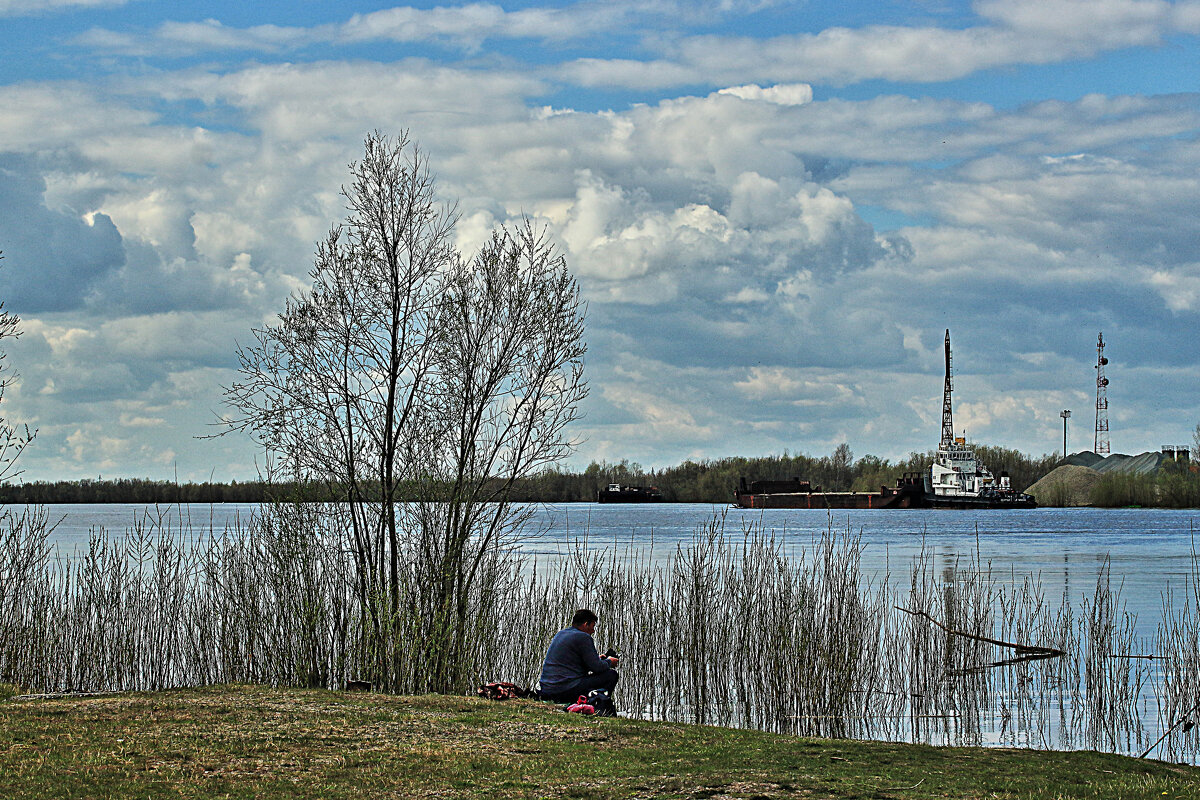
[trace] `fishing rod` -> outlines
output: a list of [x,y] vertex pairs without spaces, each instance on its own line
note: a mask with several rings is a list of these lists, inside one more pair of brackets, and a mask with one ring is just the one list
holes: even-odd
[[1198,701],[1186,712],[1165,732],[1148,748],[1144,752],[1140,754],[1139,758],[1144,758],[1178,728],[1182,726],[1184,733],[1190,730],[1196,724],[1191,717],[1195,713],[1200,709],[1200,701]]

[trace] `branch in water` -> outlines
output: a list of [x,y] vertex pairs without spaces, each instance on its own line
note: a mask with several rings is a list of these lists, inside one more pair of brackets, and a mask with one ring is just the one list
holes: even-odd
[[[1066,651],[1042,646],[1008,642],[991,638],[976,634],[953,629],[935,619],[927,612],[895,606],[897,610],[916,616],[923,617],[949,634],[1002,647],[1013,649],[1023,658],[1011,660],[1007,663],[1018,663],[1018,661],[1033,660],[1040,658],[1060,657],[1067,655]],[[1004,661],[991,666],[1003,665]]]

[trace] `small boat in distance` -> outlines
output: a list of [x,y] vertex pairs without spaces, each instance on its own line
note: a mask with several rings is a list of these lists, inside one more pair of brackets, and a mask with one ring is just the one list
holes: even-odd
[[954,436],[952,413],[952,387],[950,337],[948,328],[945,337],[945,376],[941,439],[935,460],[928,474],[908,473],[898,479],[895,487],[881,487],[880,492],[824,492],[797,478],[785,481],[754,481],[748,484],[744,476],[734,491],[734,505],[743,508],[804,508],[837,509],[948,508],[962,509],[1037,508],[1033,497],[1013,490],[1010,477],[1002,472],[997,480],[962,437]]
[[635,503],[664,502],[663,493],[656,487],[635,486],[613,483],[597,492],[597,503]]

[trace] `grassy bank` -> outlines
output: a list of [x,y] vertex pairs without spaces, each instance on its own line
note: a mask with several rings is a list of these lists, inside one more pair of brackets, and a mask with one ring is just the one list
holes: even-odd
[[960,748],[807,739],[750,731],[620,719],[598,720],[562,714],[552,706],[526,701],[503,703],[455,697],[403,697],[235,686],[145,694],[0,702],[0,797],[11,798],[340,798],[385,797],[758,798],[791,797],[874,798],[1151,798],[1200,797],[1200,769],[1103,754]]

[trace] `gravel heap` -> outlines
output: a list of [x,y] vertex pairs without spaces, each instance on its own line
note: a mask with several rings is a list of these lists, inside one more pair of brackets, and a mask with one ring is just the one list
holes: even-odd
[[1093,491],[1101,477],[1101,472],[1086,466],[1071,464],[1066,464],[1053,470],[1024,491],[1036,499],[1039,506],[1090,506]]
[[1165,458],[1161,452],[1149,451],[1133,456],[1116,452],[1108,456],[1102,456],[1090,451],[1083,451],[1069,455],[1064,461],[1064,464],[1088,467],[1102,473],[1108,472],[1150,475],[1158,470]]

